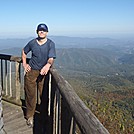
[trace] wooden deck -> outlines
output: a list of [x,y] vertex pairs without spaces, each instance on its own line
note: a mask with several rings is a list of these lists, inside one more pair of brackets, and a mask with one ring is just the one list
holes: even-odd
[[22,108],[13,104],[11,104],[7,102],[3,101],[3,108],[4,124],[4,128],[7,133],[8,134],[33,134],[33,130],[32,128],[28,128],[28,126],[26,124],[24,117]]

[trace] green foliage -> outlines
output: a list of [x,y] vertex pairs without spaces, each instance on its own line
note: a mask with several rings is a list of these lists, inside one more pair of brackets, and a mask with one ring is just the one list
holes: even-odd
[[109,76],[105,77],[93,75],[85,75],[85,73],[76,72],[76,70],[73,74],[72,71],[67,73],[67,71],[60,70],[60,71],[65,78],[73,87],[77,93],[83,101],[92,111],[102,123],[108,130],[111,134],[120,134],[118,133],[125,134],[132,134],[134,131],[134,123],[133,119],[134,109],[134,84],[125,77],[119,76]]

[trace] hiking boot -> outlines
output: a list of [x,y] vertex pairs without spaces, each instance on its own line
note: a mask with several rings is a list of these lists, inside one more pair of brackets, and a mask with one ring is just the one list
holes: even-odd
[[33,122],[34,124],[33,117],[30,117],[30,118],[26,120],[26,123],[29,128],[33,128],[33,124],[34,126]]

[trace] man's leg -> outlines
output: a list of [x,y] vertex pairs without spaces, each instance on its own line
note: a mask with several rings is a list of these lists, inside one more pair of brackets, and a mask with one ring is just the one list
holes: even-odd
[[36,81],[39,74],[39,71],[37,70],[31,70],[30,72],[26,73],[24,81],[24,82],[25,98],[27,111],[26,112],[26,119],[28,119],[34,116],[36,105],[36,96],[37,88]]
[[42,97],[42,93],[44,86],[44,82],[45,76],[43,75],[39,75],[37,79],[37,83],[39,92],[40,94],[40,99]]

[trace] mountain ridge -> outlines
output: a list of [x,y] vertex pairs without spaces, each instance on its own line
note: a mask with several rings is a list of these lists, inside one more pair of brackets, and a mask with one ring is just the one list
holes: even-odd
[[[60,36],[48,36],[48,38],[49,38],[55,42],[57,48],[93,48],[109,46],[128,46],[128,43],[131,47],[132,46],[134,45],[134,40],[129,41],[127,40],[116,39],[110,38],[99,38],[101,37],[95,38],[80,37],[76,37]],[[24,47],[28,41],[36,37],[28,37],[30,38],[19,39],[21,38],[16,39],[14,38],[4,39],[0,39],[0,45],[1,49],[15,47]]]

